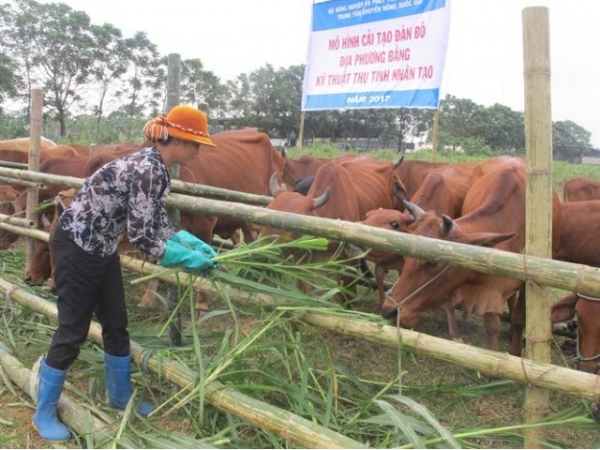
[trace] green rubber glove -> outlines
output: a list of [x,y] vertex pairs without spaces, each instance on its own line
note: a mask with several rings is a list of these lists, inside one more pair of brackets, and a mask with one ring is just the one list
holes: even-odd
[[[217,252],[209,245],[203,241],[192,234],[185,230],[180,230],[170,239],[177,243],[201,253],[207,258],[211,259],[217,256]],[[219,263],[214,262],[212,268],[217,268],[221,267]]]
[[214,265],[211,259],[200,252],[188,248],[172,240],[168,240],[167,243],[165,252],[159,263],[161,266],[168,267],[183,267],[192,270],[205,270],[213,268]]

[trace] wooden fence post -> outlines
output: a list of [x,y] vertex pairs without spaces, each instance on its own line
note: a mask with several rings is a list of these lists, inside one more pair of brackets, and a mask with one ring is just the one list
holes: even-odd
[[[167,102],[166,114],[174,107],[179,105],[180,99],[181,61],[180,55],[173,53],[168,56]],[[172,284],[167,284],[168,311],[170,316],[177,310],[170,324],[169,331],[170,345],[177,346],[182,346],[181,316],[180,312],[177,308],[178,300],[178,287]],[[176,208],[168,208],[169,221],[175,229],[179,229],[180,219],[180,211]],[[174,164],[169,169],[171,180],[178,180],[180,177],[180,168],[179,164]]]
[[[43,91],[39,88],[33,88],[31,92],[32,106],[31,104],[30,132],[28,166],[28,171],[39,171],[42,121]],[[37,221],[37,215],[35,211],[38,201],[38,187],[29,186],[27,190],[26,217],[29,220]],[[27,238],[26,253],[26,268],[30,265],[34,247],[35,240],[31,238]]]
[[[532,7],[523,9],[523,41],[525,96],[525,126],[527,173],[526,210],[526,254],[551,258],[552,254],[552,132],[550,84],[549,16],[547,7]],[[552,336],[550,319],[551,299],[549,288],[528,281],[526,285],[526,357],[538,363],[549,363]],[[538,387],[533,379],[528,385],[524,407],[526,423],[542,420],[547,415],[550,391]],[[545,440],[546,433],[544,427],[525,428],[524,448],[539,448]]]

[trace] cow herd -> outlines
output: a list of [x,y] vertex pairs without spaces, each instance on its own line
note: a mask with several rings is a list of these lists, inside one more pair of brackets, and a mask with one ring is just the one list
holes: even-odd
[[[368,155],[319,158],[306,155],[293,159],[273,148],[267,135],[250,129],[217,133],[211,136],[217,147],[202,149],[194,160],[180,168],[181,181],[272,197],[266,208],[278,211],[353,222],[419,236],[522,253],[525,247],[526,164],[522,158],[502,156],[475,163],[446,164],[412,160],[389,162],[379,161]],[[422,312],[441,309],[446,311],[451,338],[460,341],[462,336],[453,314],[456,308],[462,309],[463,318],[475,313],[484,317],[488,348],[497,350],[501,316],[507,305],[510,311],[512,336],[509,352],[520,357],[525,320],[525,289],[522,281],[372,249],[363,249],[374,270],[381,315],[404,327],[417,327]],[[554,259],[600,267],[600,183],[587,179],[574,179],[565,184],[562,202],[553,192],[552,249]],[[552,322],[563,321],[578,315],[578,345],[575,366],[597,374],[600,361],[600,299],[573,293],[556,303],[552,309]],[[86,178],[108,161],[138,150],[141,146],[131,143],[100,147],[92,157],[87,147],[79,145],[57,146],[45,141],[40,158],[40,172]],[[248,242],[259,235],[277,238],[296,237],[293,232],[182,211],[180,226],[208,242],[215,234],[238,243],[240,229]],[[26,189],[18,185],[1,185],[0,190],[0,214],[11,216],[23,214],[26,203]],[[31,284],[42,284],[51,274],[48,245],[41,242],[24,279]],[[0,160],[26,162],[27,150],[18,149],[15,141],[0,141]],[[54,199],[65,186],[50,186],[39,191],[40,203]],[[313,261],[340,256],[337,244],[333,242],[328,250],[311,254]],[[19,237],[0,228],[0,249],[7,248]],[[356,291],[352,281],[340,279],[346,297]],[[397,271],[392,288],[386,291],[385,278],[389,271]],[[53,211],[46,211],[39,226],[51,227]]]

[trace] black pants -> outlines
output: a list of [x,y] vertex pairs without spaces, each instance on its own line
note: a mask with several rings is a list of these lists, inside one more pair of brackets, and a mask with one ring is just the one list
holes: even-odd
[[105,352],[115,356],[126,356],[130,354],[130,343],[127,328],[128,323],[120,262],[118,254],[104,258],[92,255],[82,249],[58,225],[51,237],[55,282],[57,293],[58,325],[46,358],[46,365],[61,370],[66,370],[75,360],[79,354],[82,343],[86,340],[93,314],[95,314],[102,327],[102,338]]

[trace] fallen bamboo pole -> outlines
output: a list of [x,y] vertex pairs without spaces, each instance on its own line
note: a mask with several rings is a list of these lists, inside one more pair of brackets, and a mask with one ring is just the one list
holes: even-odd
[[[381,317],[373,316],[376,321],[370,321],[339,316],[339,313],[314,313],[295,310],[300,321],[346,335],[350,335],[374,343],[396,348],[401,334],[404,347],[422,355],[440,359],[494,376],[507,378],[523,383],[532,383],[541,388],[548,389],[593,401],[600,401],[600,377],[590,374],[549,364],[539,364],[531,360],[455,342],[404,329],[400,330],[393,326],[386,325]],[[216,292],[209,280],[196,277],[194,287],[198,290],[207,294],[218,295],[223,292],[236,303],[286,308],[286,301],[263,294],[252,293],[229,287],[222,287]],[[165,281],[176,283],[179,275],[179,282],[187,285],[193,276],[183,271],[177,275],[167,269],[129,257],[121,256],[122,265],[141,273],[156,273],[165,272],[165,276],[158,276]]]
[[[60,418],[69,428],[76,431],[78,435],[83,437],[90,436],[99,448],[103,447],[107,448],[107,444],[113,441],[116,433],[115,427],[111,424],[109,420],[102,420],[92,413],[89,407],[85,407],[70,398],[71,397],[64,390],[60,397],[57,411]],[[4,350],[0,347],[0,365],[4,371],[15,384],[31,398],[34,399],[38,396],[34,391],[35,387],[31,385],[32,379],[37,380],[37,375],[32,378],[32,371],[28,369],[17,359]],[[139,444],[132,441],[126,437],[121,437],[118,439],[131,448],[137,448]]]
[[[309,448],[366,448],[364,444],[341,435],[327,428],[314,423],[297,415],[252,398],[236,391],[218,382],[214,381],[204,386],[204,396],[207,402],[217,408],[237,416],[256,426],[276,433],[291,441]],[[150,351],[131,340],[131,353],[135,362],[140,365],[143,360],[149,369],[183,388],[189,388],[197,379],[197,374],[186,366],[180,363],[163,358],[159,358]],[[0,278],[0,292],[19,303],[47,316],[56,323],[57,319],[57,305],[24,291]],[[95,342],[102,344],[102,334],[100,325],[92,321],[88,337]]]

